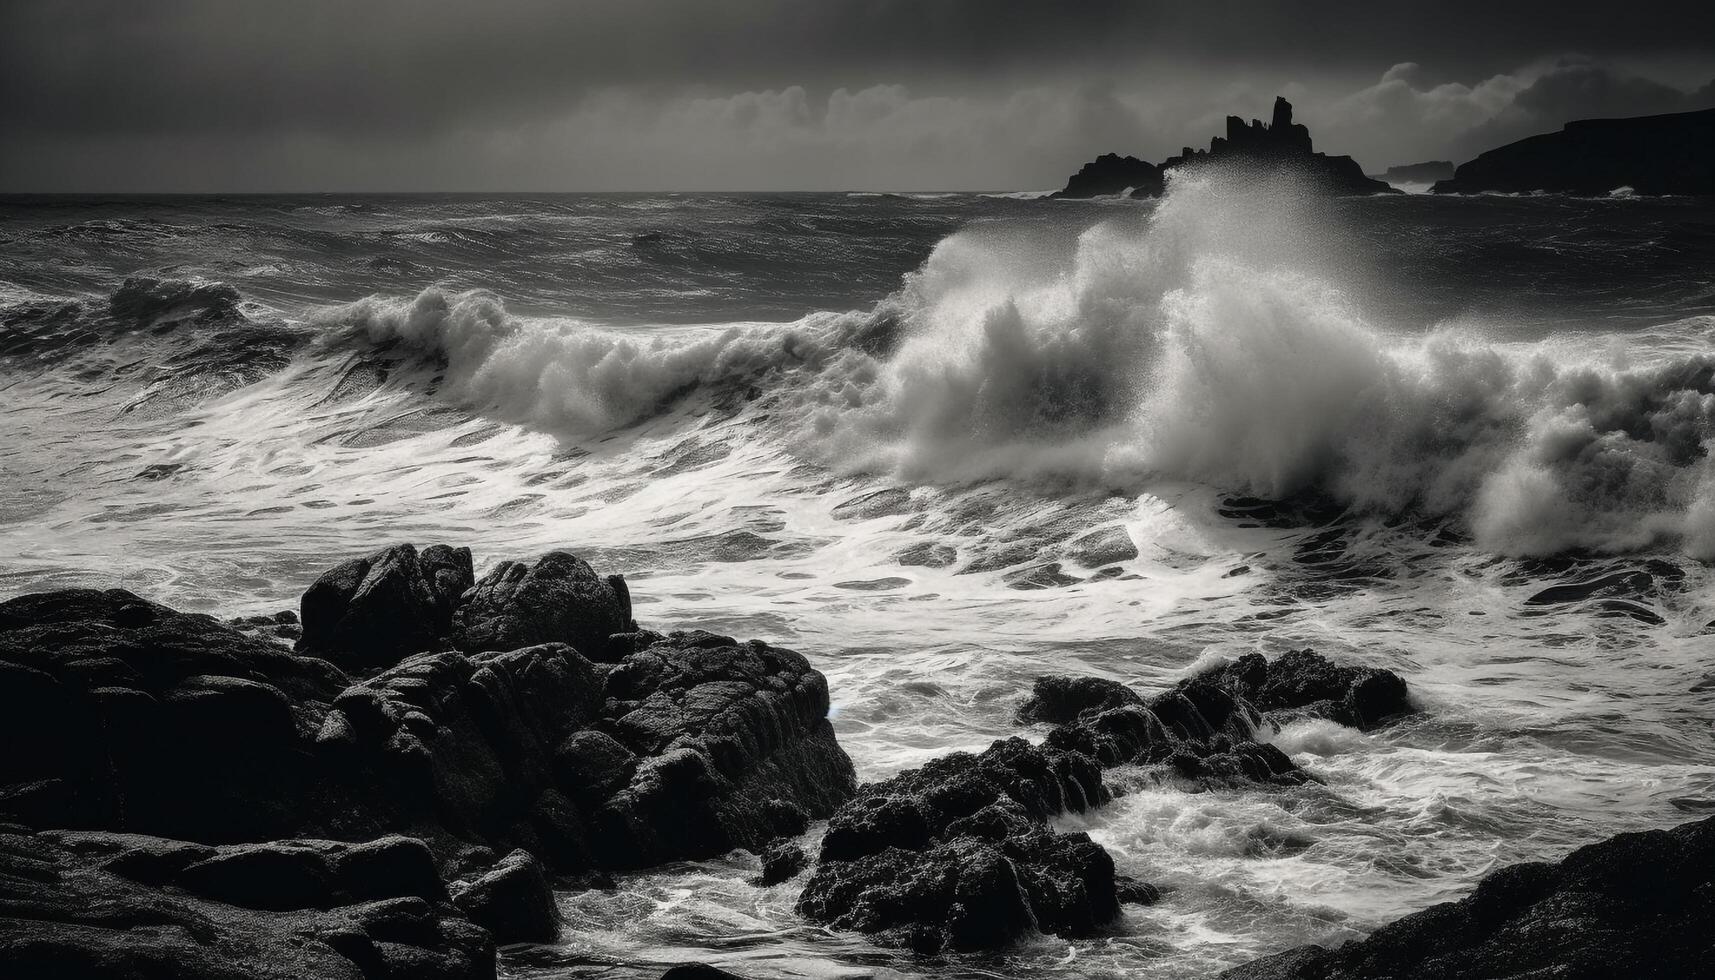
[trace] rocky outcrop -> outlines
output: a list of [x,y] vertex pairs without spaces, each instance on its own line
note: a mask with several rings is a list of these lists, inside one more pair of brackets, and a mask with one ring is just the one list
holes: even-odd
[[798,910],[808,918],[841,928],[876,934],[884,941],[926,952],[997,947],[1032,929],[1068,936],[1087,936],[1119,914],[1112,859],[1084,834],[1058,834],[1044,826],[1049,816],[1086,809],[1106,799],[1098,767],[1085,755],[1041,750],[1015,738],[997,742],[981,754],[956,753],[866,789],[830,819],[817,867],[801,894]]
[[280,978],[488,980],[494,976],[494,939],[451,906],[429,855],[420,843],[394,838],[361,845],[309,840],[217,847],[137,835],[82,832],[30,832],[0,831],[0,974],[19,977],[69,977]]
[[1056,198],[1087,198],[1125,194],[1136,198],[1160,196],[1164,189],[1164,179],[1160,168],[1135,157],[1109,153],[1097,157],[1094,161],[1087,163],[1069,179],[1065,188],[1049,196]]
[[1527,863],[1491,871],[1468,898],[1427,909],[1386,925],[1367,938],[1332,949],[1311,945],[1268,957],[1222,974],[1223,980],[1368,980],[1381,977],[1454,978],[1477,980],[1528,977],[1585,980],[1625,977],[1643,980],[1707,976],[1715,959],[1715,817],[1670,829],[1624,834],[1578,849],[1557,864]]
[[1070,198],[1115,194],[1131,186],[1133,197],[1155,197],[1164,192],[1167,173],[1178,169],[1193,170],[1217,164],[1227,173],[1246,179],[1288,176],[1322,193],[1349,195],[1400,192],[1385,182],[1368,177],[1350,156],[1333,156],[1315,151],[1307,127],[1294,121],[1291,103],[1277,96],[1270,123],[1227,116],[1225,135],[1213,138],[1207,151],[1185,147],[1180,155],[1166,159],[1158,167],[1130,157],[1107,154],[1084,166],[1055,197]]
[[474,582],[470,549],[435,545],[418,552],[411,544],[402,544],[364,558],[349,560],[324,573],[302,596],[300,613],[302,633],[296,648],[301,652],[322,657],[349,669],[361,670],[390,666],[404,655],[430,649],[447,633],[456,603]]
[[1584,120],[1567,123],[1561,131],[1527,138],[1486,152],[1457,168],[1452,178],[1434,184],[1434,193],[1527,193],[1542,191],[1584,195],[1606,195],[1623,187],[1645,195],[1715,195],[1715,108],[1700,111],[1619,119]]
[[1042,677],[1019,712],[1021,722],[1055,725],[1039,747],[1017,738],[998,741],[979,754],[956,753],[863,789],[830,818],[816,868],[801,893],[798,911],[812,920],[877,935],[882,941],[919,950],[993,948],[1034,930],[1070,937],[1091,935],[1116,918],[1121,903],[1151,903],[1161,896],[1152,885],[1116,876],[1111,858],[1085,835],[1056,833],[1047,826],[1050,817],[1102,805],[1112,794],[1101,773],[1118,765],[1145,766],[1160,779],[1194,791],[1218,787],[1299,785],[1314,779],[1256,733],[1276,720],[1310,714],[1371,725],[1404,710],[1404,682],[1391,672],[1338,665],[1310,651],[1297,651],[1271,663],[1255,654],[1205,672],[1149,699],[1108,678]]
[[[70,828],[144,834],[208,851],[221,845],[265,848],[211,867],[260,867],[228,875],[227,885],[283,894],[316,886],[333,872],[310,868],[296,837],[354,843],[406,833],[387,852],[419,854],[439,902],[453,879],[449,914],[482,924],[500,941],[547,940],[557,929],[548,873],[599,879],[602,872],[716,855],[739,846],[759,851],[829,815],[855,792],[852,765],[833,737],[826,680],[795,652],[701,632],[665,635],[635,630],[622,578],[600,577],[571,555],[553,553],[532,566],[509,564],[449,600],[469,569],[469,552],[402,546],[333,570],[304,599],[305,649],[321,649],[375,673],[357,680],[326,660],[288,651],[271,632],[276,616],[227,625],[207,616],[182,614],[120,590],[65,590],[0,602],[0,738],[33,751],[0,753],[0,820],[39,830]],[[342,868],[381,867],[373,855],[332,860]],[[278,899],[223,892],[209,896],[254,905]],[[478,631],[490,639],[463,651],[453,641]],[[566,640],[600,651],[610,662],[593,662]],[[550,640],[500,650],[489,646],[544,637]],[[626,631],[590,639],[615,623]]]
[[550,552],[533,565],[503,560],[462,599],[453,618],[450,640],[457,648],[468,652],[511,649],[541,643],[566,643],[591,660],[611,661],[607,637],[632,630],[630,595],[622,575],[599,576],[587,563],[566,552]]

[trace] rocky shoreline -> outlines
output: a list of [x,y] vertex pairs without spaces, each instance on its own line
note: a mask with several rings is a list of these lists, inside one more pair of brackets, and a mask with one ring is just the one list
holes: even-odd
[[[299,612],[229,621],[175,611],[122,590],[59,590],[0,602],[0,728],[13,751],[0,755],[0,971],[9,975],[231,977],[494,977],[499,944],[554,941],[561,931],[552,888],[606,887],[612,874],[747,849],[762,857],[764,883],[804,878],[796,909],[807,920],[924,954],[1000,948],[1031,932],[1086,938],[1111,927],[1124,904],[1163,900],[1155,885],[1122,877],[1100,843],[1052,827],[1055,816],[1103,806],[1121,792],[1109,769],[1195,791],[1232,786],[1292,786],[1316,779],[1258,734],[1302,716],[1371,729],[1413,711],[1405,681],[1389,671],[1342,664],[1307,650],[1222,664],[1148,698],[1110,679],[1041,677],[1017,716],[1042,738],[1008,737],[860,788],[830,725],[827,681],[802,655],[755,640],[638,628],[626,583],[565,552],[497,565],[478,581],[468,549],[402,545],[333,567],[304,593]],[[1655,977],[1715,953],[1715,821],[1585,847],[1561,863],[1497,870],[1467,899],[1410,916],[1339,950],[1305,947],[1239,968],[1233,978],[1594,975],[1617,962],[1662,964]],[[800,840],[815,821],[827,821],[814,856]],[[679,967],[685,978],[723,976],[710,968]]]

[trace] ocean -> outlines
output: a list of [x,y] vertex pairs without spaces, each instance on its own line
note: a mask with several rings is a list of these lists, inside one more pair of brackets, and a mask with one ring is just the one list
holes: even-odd
[[1497,864],[1552,858],[1620,831],[1673,825],[1715,792],[1710,720],[1715,693],[1715,201],[1539,196],[1316,198],[1289,184],[1235,187],[1210,176],[1175,180],[1161,201],[1059,201],[1026,194],[0,197],[0,596],[73,585],[120,586],[176,607],[230,616],[285,610],[332,563],[395,543],[470,545],[483,567],[561,547],[628,579],[643,626],[710,629],[796,648],[829,677],[836,733],[866,781],[1019,731],[1012,714],[1040,674],[1089,674],[1155,691],[1220,658],[1307,648],[1403,674],[1422,713],[1369,735],[1314,720],[1290,724],[1272,739],[1323,781],[1299,788],[1187,793],[1134,778],[1134,793],[1057,825],[1089,831],[1126,873],[1171,890],[1096,940],[1037,938],[1001,953],[924,962],[795,916],[797,881],[762,889],[746,853],[624,877],[614,891],[562,892],[563,942],[507,951],[507,976],[652,976],[649,966],[694,958],[758,978],[859,976],[1194,977],[1302,942],[1336,942],[1467,891]]

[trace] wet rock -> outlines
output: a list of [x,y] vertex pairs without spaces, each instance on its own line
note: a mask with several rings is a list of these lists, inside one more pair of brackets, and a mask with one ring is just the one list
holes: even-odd
[[1121,904],[1152,905],[1161,900],[1162,892],[1157,886],[1125,876],[1118,876],[1116,880],[1116,897]]
[[788,881],[809,865],[808,855],[796,842],[783,840],[768,846],[761,854],[762,871],[758,878],[758,884],[766,887]]
[[207,616],[182,614],[120,590],[67,590],[20,597],[0,604],[0,736],[7,745],[31,745],[33,751],[0,753],[0,817],[33,826],[112,828],[218,842],[289,836],[309,780],[302,739],[349,679],[326,661],[292,655],[278,644],[235,631]]
[[470,549],[435,545],[419,551],[411,544],[402,544],[363,558],[344,562],[320,576],[301,599],[302,635],[297,645],[300,652],[322,656],[348,669],[365,670],[390,666],[406,655],[436,648],[447,633],[456,603],[474,581]]
[[1529,863],[1502,868],[1487,875],[1468,898],[1432,907],[1384,926],[1369,937],[1331,949],[1311,944],[1222,973],[1223,980],[1355,980],[1379,977],[1452,977],[1487,980],[1530,976],[1586,980],[1616,977],[1665,978],[1707,976],[1715,943],[1715,817],[1664,830],[1624,834],[1576,850],[1558,864]]
[[1051,815],[1086,809],[1107,798],[1096,765],[1086,756],[1045,751],[1016,738],[999,741],[980,754],[956,753],[864,789],[830,819],[817,867],[800,896],[799,911],[812,920],[879,935],[883,941],[923,950],[1001,946],[1032,928],[1068,936],[1087,935],[1117,915],[1111,858],[1083,834],[1057,834],[1043,826]]
[[[338,980],[402,976],[488,980],[494,976],[494,941],[439,896],[427,898],[411,891],[355,898],[352,878],[341,865],[351,848],[324,841],[284,842],[257,849],[206,848],[158,838],[113,834],[0,832],[0,903],[7,911],[0,923],[0,975],[76,977],[273,978],[314,977]],[[197,870],[224,860],[241,860],[259,868],[254,854],[292,854],[294,899],[288,908],[278,892],[243,884],[237,875],[217,877],[222,884],[211,890],[208,877]],[[265,872],[276,884],[283,881],[277,868]],[[135,877],[142,868],[152,869],[146,881]]]
[[1414,713],[1404,680],[1390,670],[1337,663],[1309,649],[1288,652],[1272,662],[1255,653],[1201,675],[1201,679],[1218,685],[1242,697],[1264,712],[1326,718],[1341,724],[1364,729],[1373,728],[1394,717]]
[[506,650],[543,643],[566,643],[591,660],[602,661],[617,659],[608,650],[608,636],[634,630],[629,592],[622,576],[599,576],[587,563],[564,551],[548,552],[533,565],[504,560],[478,582],[453,615],[452,644],[462,651]]
[[639,758],[629,780],[593,814],[593,830],[603,856],[615,868],[641,867],[674,858],[711,856],[738,847],[756,850],[776,838],[801,833],[809,818],[825,818],[854,793],[855,779],[849,758],[839,749],[827,719],[827,682],[800,654],[755,641],[743,642],[698,631],[668,635],[625,659],[608,674],[603,729]]
[[1087,712],[1096,713],[1129,705],[1142,705],[1143,697],[1124,685],[1104,678],[1084,677],[1046,676],[1035,680],[1031,696],[1017,712],[1020,723],[1038,723],[1061,724],[1074,721]]
[[498,943],[527,942],[551,942],[559,937],[560,920],[552,889],[545,869],[535,857],[523,850],[514,850],[490,870],[474,879],[453,886],[453,903],[474,922],[488,930]]

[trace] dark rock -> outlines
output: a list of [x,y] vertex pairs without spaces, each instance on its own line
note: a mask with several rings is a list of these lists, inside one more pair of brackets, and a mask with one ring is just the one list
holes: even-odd
[[297,649],[330,659],[349,669],[370,669],[391,666],[404,656],[436,648],[448,631],[456,604],[474,580],[470,549],[433,545],[419,553],[413,545],[403,544],[361,559],[350,560],[321,575],[301,599],[302,634]]
[[457,885],[453,888],[453,903],[475,923],[487,929],[499,943],[524,942],[551,942],[559,937],[560,919],[547,873],[539,861],[525,850],[513,850],[492,869],[471,881]]
[[1383,977],[1486,979],[1551,976],[1560,980],[1600,980],[1604,978],[1674,978],[1706,976],[1715,957],[1715,817],[1664,830],[1624,834],[1581,848],[1557,864],[1519,864],[1489,873],[1470,897],[1409,915],[1379,929],[1368,938],[1331,949],[1311,945],[1268,957],[1222,974],[1224,980],[1354,980]]
[[1167,159],[1158,167],[1130,157],[1107,154],[1084,166],[1055,197],[1084,197],[1116,193],[1133,186],[1133,197],[1154,197],[1164,193],[1166,174],[1177,169],[1193,170],[1219,164],[1225,172],[1247,180],[1286,175],[1296,178],[1312,189],[1330,194],[1400,193],[1385,182],[1369,178],[1351,157],[1315,152],[1307,127],[1293,122],[1291,103],[1277,96],[1270,124],[1253,119],[1248,125],[1239,116],[1226,117],[1226,136],[1213,138],[1207,151],[1185,147],[1181,155]]
[[1434,193],[1527,193],[1543,191],[1585,195],[1606,195],[1624,186],[1645,195],[1678,194],[1715,195],[1715,108],[1699,111],[1618,119],[1581,120],[1567,123],[1560,132],[1534,136],[1486,152],[1459,167],[1451,178],[1434,184]]
[[274,642],[244,635],[206,616],[180,614],[121,590],[66,590],[0,602],[0,734],[8,745],[32,745],[33,751],[0,753],[0,817],[39,827],[104,827],[216,842],[264,839],[294,834],[309,780],[303,738],[349,679],[327,662],[293,655]]
[[543,643],[567,643],[590,660],[607,661],[618,659],[608,650],[608,636],[633,630],[629,593],[622,576],[599,576],[587,563],[564,551],[548,552],[533,565],[504,560],[478,582],[453,616],[452,643],[462,651],[507,650]]
[[762,871],[758,879],[758,884],[765,887],[788,881],[809,865],[809,858],[801,846],[791,840],[782,840],[767,847],[761,854]]
[[[211,849],[158,838],[111,834],[0,833],[0,975],[23,977],[170,977],[191,980],[317,977],[338,980],[410,976],[490,980],[494,975],[494,941],[445,902],[406,892],[357,901],[346,890],[350,882],[339,866],[342,846],[324,842],[284,842],[266,846],[317,872],[291,884],[300,890],[289,908],[265,887],[244,885],[236,874],[222,878],[225,897],[210,895],[200,869],[211,862],[259,852],[256,845]],[[141,881],[128,872],[151,867],[160,881]],[[189,855],[207,856],[173,871]],[[264,874],[279,884],[276,870]]]
[[1116,880],[1116,896],[1120,904],[1153,905],[1162,898],[1161,890],[1154,885],[1124,876],[1118,876]]
[[1104,678],[1048,676],[1035,680],[1031,696],[1017,712],[1020,723],[1037,723],[1061,724],[1074,721],[1087,712],[1096,714],[1113,708],[1143,704],[1142,697],[1124,685]]
[[823,838],[820,861],[801,895],[799,909],[806,917],[838,927],[880,934],[882,940],[923,950],[1000,946],[1032,928],[1068,936],[1087,935],[1118,915],[1111,858],[1083,834],[1059,835],[1042,826],[1051,815],[1085,809],[1107,798],[1095,762],[1084,755],[1043,751],[1017,738],[999,741],[980,754],[956,753],[864,789],[835,813]]
[[1050,195],[1055,198],[1086,198],[1127,194],[1132,197],[1158,197],[1164,191],[1164,181],[1160,168],[1134,157],[1108,153],[1085,165],[1069,179],[1065,188]]
[[743,978],[707,964],[697,963],[688,963],[673,966],[663,973],[660,980],[743,980]]
[[828,695],[825,679],[799,654],[752,640],[744,643],[701,631],[673,634],[627,658],[609,673],[604,728],[640,759],[628,782],[593,815],[593,835],[610,868],[641,867],[675,858],[712,856],[737,847],[756,849],[782,835],[801,833],[807,817],[825,818],[854,793],[855,779],[849,758],[839,748],[827,719]]
[[1369,729],[1397,716],[1413,713],[1405,682],[1394,672],[1382,669],[1339,664],[1309,649],[1288,652],[1271,663],[1258,654],[1249,654],[1232,663],[1204,673],[1199,679],[1218,685],[1242,697],[1262,711],[1286,716],[1307,715],[1326,718],[1347,726]]

